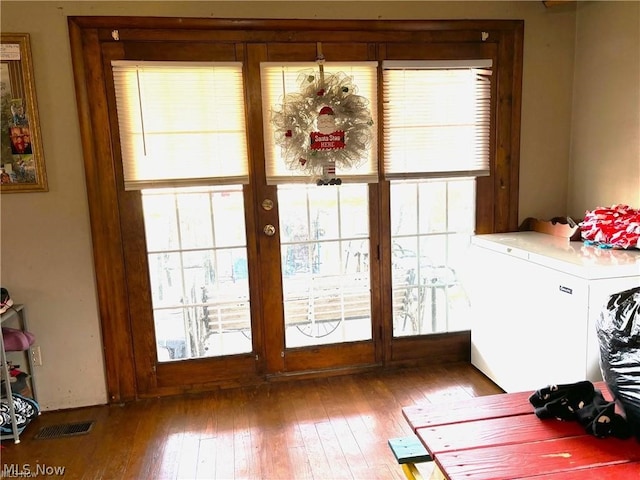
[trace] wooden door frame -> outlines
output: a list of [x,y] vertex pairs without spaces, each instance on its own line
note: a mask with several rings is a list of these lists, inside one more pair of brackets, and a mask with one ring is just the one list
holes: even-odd
[[[273,42],[284,43],[357,40],[369,42],[373,48],[380,43],[409,42],[437,42],[455,48],[456,43],[489,41],[497,44],[499,61],[496,69],[497,103],[496,135],[492,140],[492,176],[479,179],[478,188],[492,199],[477,211],[478,233],[503,232],[517,229],[518,211],[520,121],[524,22],[520,20],[387,20],[280,20],[124,17],[72,17],[68,21],[91,226],[99,309],[103,340],[109,401],[114,403],[137,398],[140,392],[136,372],[129,297],[127,291],[125,254],[123,244],[122,213],[118,198],[118,183],[113,160],[115,156],[107,104],[107,94],[101,52],[103,44],[124,41],[189,42]],[[437,336],[426,341],[435,348],[425,358],[424,341],[410,339],[400,355],[383,347],[384,363],[423,360],[440,361],[449,359],[451,336],[439,342]],[[391,345],[392,332],[387,328],[375,333],[383,345]],[[382,277],[389,276],[390,259],[382,257]],[[388,183],[380,182],[381,198],[388,194]],[[386,212],[380,211],[382,222]]]

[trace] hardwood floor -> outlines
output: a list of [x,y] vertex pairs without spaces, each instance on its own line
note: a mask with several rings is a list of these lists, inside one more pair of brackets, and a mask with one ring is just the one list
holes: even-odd
[[[32,471],[64,467],[64,480],[75,479],[306,479],[321,480],[344,479],[404,479],[403,474],[387,444],[387,439],[412,433],[400,411],[403,406],[427,402],[436,403],[501,392],[499,388],[469,364],[419,367],[325,378],[270,383],[254,387],[223,390],[205,394],[148,399],[117,406],[101,406],[44,413],[27,427],[17,445],[10,441],[2,441],[1,464],[6,477],[9,468],[27,468]],[[89,434],[53,439],[34,439],[42,427],[82,421],[95,421]]]

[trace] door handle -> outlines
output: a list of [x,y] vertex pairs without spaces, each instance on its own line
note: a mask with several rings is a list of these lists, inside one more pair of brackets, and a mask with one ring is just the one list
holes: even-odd
[[270,237],[276,234],[276,230],[275,226],[271,224],[268,224],[264,226],[263,231],[265,235]]

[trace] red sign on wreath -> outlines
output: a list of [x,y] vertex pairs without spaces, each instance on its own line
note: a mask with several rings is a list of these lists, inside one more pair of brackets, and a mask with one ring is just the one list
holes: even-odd
[[325,134],[320,132],[312,132],[310,135],[310,139],[311,143],[310,148],[314,150],[333,150],[345,148],[345,135],[344,131],[336,131],[329,134]]

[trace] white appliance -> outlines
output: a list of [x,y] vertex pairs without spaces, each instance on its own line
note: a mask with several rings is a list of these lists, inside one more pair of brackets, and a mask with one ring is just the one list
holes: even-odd
[[537,232],[515,232],[511,233],[479,235],[472,238],[468,268],[465,273],[465,280],[470,298],[472,315],[471,345],[471,360],[474,365],[507,392],[536,390],[550,384],[571,383],[583,380],[597,381],[602,380],[599,363],[599,346],[596,333],[596,322],[610,295],[640,285],[640,251],[604,249]]

